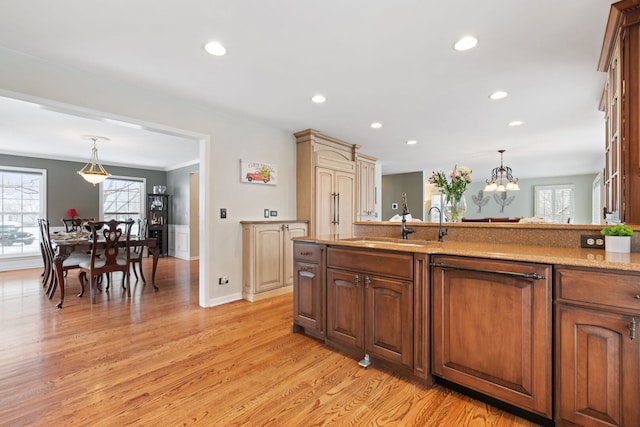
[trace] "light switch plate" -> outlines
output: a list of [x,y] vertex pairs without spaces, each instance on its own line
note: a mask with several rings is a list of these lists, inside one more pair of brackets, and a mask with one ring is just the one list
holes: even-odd
[[263,214],[264,218],[269,218],[270,216],[270,210],[268,209],[264,209],[264,213]]
[[220,218],[222,219],[226,219],[227,217],[227,209],[225,208],[221,208],[220,211]]

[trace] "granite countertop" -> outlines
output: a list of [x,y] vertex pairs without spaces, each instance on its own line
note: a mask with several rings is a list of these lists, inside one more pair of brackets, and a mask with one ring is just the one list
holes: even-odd
[[454,241],[448,242],[410,240],[371,236],[365,237],[342,238],[330,236],[322,236],[313,238],[307,237],[296,238],[292,240],[370,249],[390,250],[417,253],[455,255],[539,263],[595,268],[611,269],[640,272],[640,253],[634,252],[629,254],[608,252],[602,250],[506,244],[477,243],[459,242]]

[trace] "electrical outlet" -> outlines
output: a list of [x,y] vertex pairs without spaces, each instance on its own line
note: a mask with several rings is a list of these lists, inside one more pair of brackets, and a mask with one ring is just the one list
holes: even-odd
[[220,277],[219,280],[219,285],[224,285],[229,283],[229,281],[228,277]]
[[279,213],[275,210],[271,210],[270,212],[270,216],[272,217],[276,217],[278,214]]
[[581,248],[598,249],[604,249],[604,237],[601,235],[581,235]]
[[268,209],[264,209],[264,218],[269,218],[270,216],[270,210]]

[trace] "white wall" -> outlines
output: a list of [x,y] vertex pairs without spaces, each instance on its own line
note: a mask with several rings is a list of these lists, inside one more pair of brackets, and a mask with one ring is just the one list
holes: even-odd
[[[66,68],[0,48],[0,95],[15,96],[20,99],[39,98],[57,106],[76,106],[80,109],[101,112],[106,117],[139,123],[166,130],[177,130],[206,142],[201,145],[201,173],[200,226],[201,234],[200,257],[201,305],[207,306],[237,299],[241,296],[242,270],[240,220],[262,219],[263,207],[279,211],[278,219],[295,219],[295,140],[292,134],[254,121],[220,112],[210,107],[163,94],[161,89],[143,88],[77,69]],[[261,161],[278,165],[279,174],[277,186],[265,186],[240,183],[239,176],[240,159]],[[223,287],[216,284],[219,276],[228,276],[231,282]],[[224,206],[228,211],[228,219],[220,219],[218,210]]]

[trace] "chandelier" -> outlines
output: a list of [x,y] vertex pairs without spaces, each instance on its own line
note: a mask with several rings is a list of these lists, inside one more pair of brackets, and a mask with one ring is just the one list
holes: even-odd
[[497,151],[500,153],[501,159],[500,166],[493,169],[491,173],[491,178],[486,181],[486,185],[484,189],[485,192],[497,191],[500,192],[520,190],[518,183],[518,179],[513,177],[511,168],[503,165],[503,154],[506,150],[502,149]]
[[83,136],[83,139],[93,141],[93,146],[90,160],[80,171],[76,172],[83,177],[87,181],[95,186],[97,184],[102,182],[107,179],[110,175],[100,163],[99,161],[96,143],[98,140],[103,141],[109,141],[109,138],[98,136],[86,135],[88,136]]

